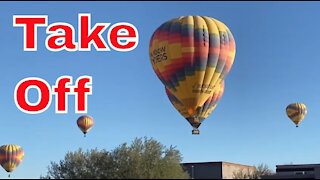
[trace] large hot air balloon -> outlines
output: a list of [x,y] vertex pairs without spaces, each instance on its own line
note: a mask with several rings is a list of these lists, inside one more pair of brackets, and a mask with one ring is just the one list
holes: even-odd
[[[204,16],[184,16],[167,21],[155,30],[150,40],[149,49],[149,53],[150,59],[153,69],[160,80],[171,93],[182,102],[185,107],[190,118],[197,116],[197,110],[202,107],[217,87],[225,78],[229,72],[234,62],[236,47],[234,38],[227,26],[223,23],[213,18]],[[190,120],[190,122],[198,120]]]
[[199,130],[198,129],[201,124],[213,111],[217,106],[217,105],[223,94],[224,90],[224,81],[221,81],[220,85],[218,87],[205,102],[202,106],[197,108],[195,113],[193,117],[190,117],[188,110],[181,101],[177,98],[166,88],[166,92],[168,97],[170,101],[173,105],[178,111],[191,125],[193,127],[192,134],[199,134]]
[[301,103],[291,103],[293,104],[289,104],[286,108],[286,111],[287,115],[293,122],[296,126],[297,127],[298,127],[300,123],[301,123],[307,113],[307,109],[305,104]]
[[[21,163],[24,157],[24,152],[22,148],[18,145],[13,145],[9,144],[11,145],[4,145],[0,147],[0,163],[3,168],[9,173],[15,170],[17,166]],[[10,175],[9,176],[10,178]]]
[[81,131],[83,132],[84,136],[84,138],[89,131],[90,131],[94,124],[93,118],[92,117],[87,115],[82,115],[84,116],[80,116],[77,120],[77,124]]

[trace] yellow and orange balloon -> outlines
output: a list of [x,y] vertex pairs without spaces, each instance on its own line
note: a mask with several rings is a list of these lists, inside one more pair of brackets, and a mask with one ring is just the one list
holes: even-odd
[[4,145],[0,147],[0,163],[3,168],[9,173],[13,172],[22,161],[24,157],[24,150],[18,145],[10,144],[8,145]]
[[91,130],[94,124],[94,121],[92,117],[87,115],[82,115],[84,116],[80,116],[77,120],[77,124],[80,130],[83,132],[84,136],[85,137],[87,133]]
[[301,122],[302,122],[305,117],[307,113],[307,108],[305,104],[301,103],[291,103],[286,107],[286,111],[287,115],[296,126],[297,128]]
[[197,110],[202,107],[222,81],[224,80],[230,71],[233,64],[236,52],[236,45],[232,33],[224,23],[216,19],[205,16],[183,16],[167,21],[157,28],[150,39],[149,50],[149,55],[153,70],[168,91],[180,101],[186,109],[189,117],[197,116]]
[[170,93],[170,91],[166,89],[166,92],[169,99],[172,104],[177,110],[190,124],[193,128],[193,134],[199,134],[199,130],[198,129],[201,124],[212,112],[217,106],[217,105],[221,98],[224,92],[224,81],[222,81],[218,87],[201,107],[198,107],[198,108],[195,113],[191,118],[188,112],[188,110],[179,99],[177,99],[174,95]]

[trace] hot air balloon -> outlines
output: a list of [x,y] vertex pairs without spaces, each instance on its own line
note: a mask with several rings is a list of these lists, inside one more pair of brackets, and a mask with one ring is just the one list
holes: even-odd
[[298,127],[300,123],[301,123],[307,113],[307,109],[305,104],[301,103],[291,103],[293,104],[289,104],[286,108],[286,111],[287,115],[293,122],[296,126],[297,127]]
[[[21,163],[24,157],[24,152],[22,148],[18,145],[13,145],[9,144],[11,145],[4,145],[0,147],[0,163],[3,168],[9,173],[10,173],[13,171],[15,170],[17,166]],[[10,174],[9,174],[9,178],[10,176]]]
[[193,127],[192,134],[198,134],[200,133],[199,129],[198,129],[201,124],[213,111],[217,106],[217,105],[223,94],[224,90],[224,82],[223,80],[217,88],[206,101],[203,105],[204,106],[199,107],[196,109],[196,113],[191,118],[188,112],[188,110],[181,101],[177,98],[166,88],[166,92],[169,99],[172,104],[178,111],[190,124]]
[[170,20],[164,23],[155,30],[150,40],[149,49],[149,55],[153,70],[157,76],[169,91],[182,102],[185,107],[190,118],[196,117],[197,109],[201,108],[211,95],[214,90],[226,77],[230,70],[234,61],[236,50],[236,46],[235,41],[231,32],[225,24],[220,21],[210,17],[204,16],[183,16]]
[[86,134],[90,131],[94,124],[93,118],[92,117],[87,115],[82,115],[84,116],[80,116],[77,120],[77,124],[81,131],[83,132],[84,136],[85,138],[86,136]]

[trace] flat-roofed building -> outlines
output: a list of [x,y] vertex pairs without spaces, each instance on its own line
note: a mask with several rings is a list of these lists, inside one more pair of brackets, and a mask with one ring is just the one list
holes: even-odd
[[299,164],[295,165],[277,165],[276,168],[276,174],[269,176],[263,176],[260,178],[265,179],[320,179],[320,164]]
[[233,179],[234,177],[234,173],[240,171],[249,172],[253,172],[256,168],[253,166],[244,165],[235,163],[225,162],[198,162],[196,163],[182,163],[182,167],[183,166],[185,170],[187,170],[189,174],[192,179]]

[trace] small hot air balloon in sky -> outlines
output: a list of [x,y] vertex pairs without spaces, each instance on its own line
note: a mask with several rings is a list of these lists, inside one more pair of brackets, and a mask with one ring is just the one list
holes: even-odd
[[[149,56],[152,67],[155,73],[170,93],[180,100],[186,109],[190,118],[197,116],[197,110],[202,107],[217,87],[226,77],[230,71],[233,64],[236,52],[236,45],[232,33],[224,23],[216,19],[205,16],[183,16],[170,20],[164,23],[155,30],[150,40],[149,47]],[[190,120],[191,122],[197,120]]]
[[214,90],[212,94],[203,105],[202,107],[198,107],[193,117],[190,117],[188,110],[179,99],[177,99],[167,88],[166,91],[167,95],[169,99],[172,104],[178,111],[190,124],[193,127],[192,134],[199,134],[199,130],[198,129],[201,124],[213,111],[216,107],[222,96],[224,91],[224,81],[222,81],[215,91]]
[[85,138],[86,136],[86,134],[90,131],[94,124],[94,121],[92,117],[87,115],[82,115],[84,116],[80,116],[77,120],[77,124],[81,131],[83,132],[84,136]]
[[286,112],[287,116],[291,119],[296,126],[297,128],[299,125],[302,121],[307,113],[307,108],[305,104],[301,103],[291,103],[293,104],[289,104],[286,108]]
[[[24,151],[19,145],[15,145],[9,144],[11,145],[4,145],[0,147],[0,163],[3,168],[9,173],[10,173],[13,171],[17,168],[17,167],[22,161],[24,157]],[[10,174],[9,174],[9,178],[10,176]]]

